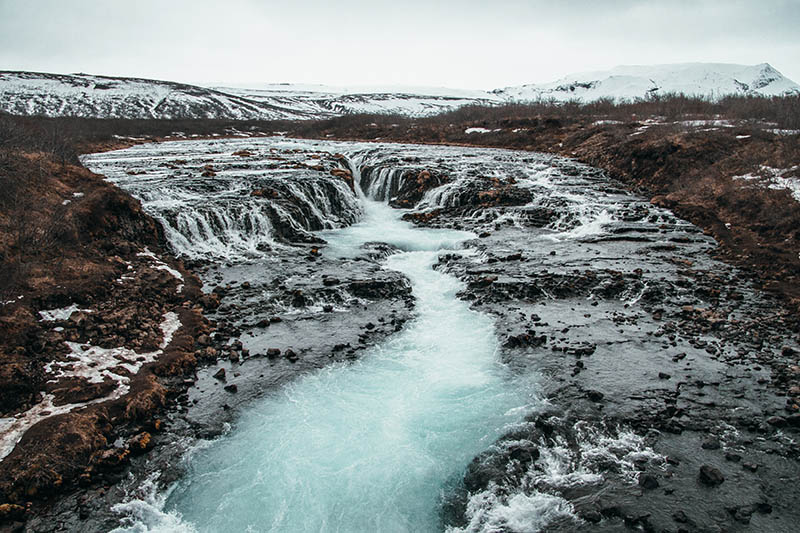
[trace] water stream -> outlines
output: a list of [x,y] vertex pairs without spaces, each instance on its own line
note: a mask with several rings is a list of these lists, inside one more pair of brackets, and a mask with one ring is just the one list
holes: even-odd
[[[415,302],[414,319],[400,330],[350,359],[294,371],[314,353],[313,345],[290,371],[292,379],[245,405],[228,434],[195,446],[186,457],[186,475],[151,499],[134,496],[130,502],[116,506],[130,531],[234,531],[415,532],[442,531],[445,500],[462,482],[468,465],[538,406],[533,376],[502,365],[498,336],[494,319],[478,312],[456,296],[465,283],[434,267],[441,253],[462,254],[470,269],[489,270],[490,258],[463,247],[479,233],[509,227],[517,240],[493,244],[498,257],[522,251],[537,260],[510,266],[509,287],[524,283],[549,260],[557,272],[577,268],[619,268],[617,258],[631,253],[629,241],[613,239],[625,252],[607,251],[609,245],[598,238],[614,223],[619,234],[637,233],[672,220],[610,187],[602,174],[548,156],[497,150],[264,139],[162,144],[92,156],[89,165],[143,200],[143,205],[164,224],[172,248],[181,256],[211,260],[223,271],[214,283],[237,281],[237,273],[248,272],[251,297],[236,307],[253,321],[283,312],[285,328],[253,329],[252,351],[266,351],[281,330],[295,348],[310,328],[325,328],[324,303],[331,301],[329,315],[359,332],[368,319],[358,299],[336,301],[320,287],[322,274],[346,278],[348,268],[357,271],[356,280],[372,279],[381,268],[365,257],[364,243],[385,242],[396,249],[381,265],[410,279]],[[571,514],[567,500],[533,489],[523,494],[499,496],[490,490],[469,497],[468,531],[538,530],[556,516]],[[440,208],[461,209],[466,225],[453,218],[448,225],[476,231],[422,228],[402,220],[403,211],[387,205],[399,188],[428,167],[446,175],[450,181],[425,193],[416,211],[432,212]],[[476,207],[493,176],[530,193],[530,201],[515,208]],[[287,244],[280,232],[291,226],[291,238],[324,237],[322,266],[311,267],[306,249]],[[259,311],[260,300],[269,300],[280,285],[284,292],[299,288],[316,303],[298,308],[287,302]],[[564,480],[575,467],[567,452],[563,460],[550,459],[535,479]],[[355,191],[335,176],[346,166],[351,170]],[[245,146],[259,156],[244,160],[234,155]],[[213,160],[214,176],[197,177]],[[673,220],[665,231],[681,231],[684,225]],[[243,204],[251,207],[247,218],[236,215]],[[335,344],[313,332],[318,343]],[[348,286],[337,278],[331,290]],[[641,442],[619,449],[639,450]],[[214,382],[204,390],[222,389]],[[230,374],[246,370],[229,366]],[[584,483],[582,470],[574,483]]]
[[423,532],[441,530],[440,506],[445,485],[458,482],[470,461],[522,417],[531,400],[530,391],[511,376],[498,361],[493,322],[489,317],[475,312],[455,296],[462,282],[432,268],[441,250],[459,248],[459,243],[473,234],[451,230],[418,229],[399,219],[402,212],[366,199],[364,220],[345,229],[325,232],[328,254],[352,256],[364,242],[380,240],[404,250],[387,258],[385,267],[401,271],[411,280],[418,313],[416,319],[400,333],[372,349],[357,363],[334,365],[293,382],[246,411],[233,431],[192,456],[188,475],[173,488],[163,508],[181,521],[166,528],[203,531]]
[[455,231],[420,231],[398,220],[398,212],[371,202],[365,222],[327,235],[331,253],[346,253],[369,239],[388,242],[408,251],[389,257],[386,266],[405,273],[411,279],[419,315],[406,330],[374,349],[359,363],[331,367],[294,383],[249,411],[234,432],[194,458],[191,475],[175,489],[167,503],[201,531],[435,531],[440,528],[437,506],[443,482],[456,481],[469,461],[498,437],[503,427],[517,420],[528,399],[522,391],[509,385],[494,355],[497,349],[491,319],[469,310],[467,304],[455,298],[460,282],[431,268],[442,246],[452,246],[465,235]]

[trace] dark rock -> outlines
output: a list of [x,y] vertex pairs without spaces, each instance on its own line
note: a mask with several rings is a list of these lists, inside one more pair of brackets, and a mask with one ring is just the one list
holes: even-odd
[[800,413],[794,413],[786,417],[786,422],[787,426],[794,427],[800,427]]
[[787,422],[785,418],[778,416],[772,416],[768,418],[767,418],[766,422],[770,425],[776,427],[783,427],[785,426]]
[[229,384],[224,387],[224,390],[230,393],[237,393],[238,391],[238,386],[235,384]]
[[599,402],[603,400],[604,396],[604,394],[598,391],[594,390],[586,391],[586,395],[588,399],[594,402]]
[[602,514],[595,510],[588,510],[580,514],[580,517],[587,522],[595,524],[599,523],[602,519]]
[[757,511],[762,514],[768,514],[772,513],[773,510],[772,505],[766,502],[762,502],[758,504],[757,505]]
[[150,433],[147,432],[143,432],[136,435],[129,440],[127,446],[131,453],[135,455],[143,453],[151,449],[154,445]]
[[721,445],[719,439],[715,436],[712,435],[703,440],[701,447],[707,450],[713,450],[720,449]]
[[638,482],[639,486],[647,490],[651,490],[659,487],[659,483],[655,475],[642,473],[639,476]]
[[212,376],[216,379],[221,381],[225,381],[226,379],[226,372],[224,368],[221,368]]
[[717,468],[707,464],[700,466],[698,478],[701,483],[705,485],[714,487],[723,483],[725,479],[721,471]]
[[280,356],[281,352],[281,350],[276,348],[269,348],[266,353],[268,358],[275,358]]

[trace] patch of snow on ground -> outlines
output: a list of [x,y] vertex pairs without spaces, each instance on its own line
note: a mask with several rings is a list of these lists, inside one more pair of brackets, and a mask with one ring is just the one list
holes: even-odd
[[787,174],[793,173],[800,169],[800,166],[796,166],[786,169],[782,169],[761,165],[759,173],[752,173],[735,176],[731,179],[738,180],[743,180],[751,182],[761,182],[754,186],[761,186],[775,190],[788,190],[792,196],[796,201],[800,202],[800,178],[792,176],[787,176]]
[[181,325],[178,315],[173,312],[167,312],[160,326],[164,337],[158,351],[142,354],[138,354],[132,350],[123,347],[108,349],[69,342],[66,343],[72,352],[68,361],[55,361],[45,365],[45,370],[55,378],[83,377],[94,383],[100,383],[109,378],[117,383],[117,387],[110,395],[85,402],[76,403],[57,406],[53,405],[54,396],[46,393],[42,401],[25,412],[9,418],[0,418],[0,461],[11,452],[27,430],[37,423],[49,417],[70,412],[75,409],[96,403],[117,399],[128,393],[130,377],[138,372],[144,364],[153,362],[169,344]]
[[465,135],[466,134],[479,133],[483,134],[484,133],[489,133],[494,132],[501,131],[500,129],[496,129],[492,130],[484,128],[478,127],[471,127],[473,128],[468,128],[464,130]]
[[[185,281],[182,274],[162,261],[152,252],[146,247],[145,251],[137,254],[137,256],[143,257],[147,257],[153,260],[153,268],[166,271],[181,282]],[[184,286],[182,282],[176,289],[178,293],[182,292]],[[124,276],[119,280],[131,279]]]
[[730,120],[688,120],[684,121],[680,121],[679,124],[690,127],[706,127],[710,126],[721,127],[735,127],[735,123]]
[[86,312],[93,312],[92,310],[79,308],[77,304],[72,304],[70,306],[58,309],[38,311],[41,317],[40,321],[46,321],[67,320],[73,312],[79,311]]
[[776,135],[783,136],[787,136],[796,135],[800,134],[800,130],[786,129],[773,129],[769,130],[766,130],[771,132]]

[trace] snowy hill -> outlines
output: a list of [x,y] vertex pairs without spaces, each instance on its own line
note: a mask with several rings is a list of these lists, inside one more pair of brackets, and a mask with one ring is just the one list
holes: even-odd
[[289,107],[319,116],[335,116],[353,113],[394,113],[416,117],[428,116],[472,104],[481,104],[488,105],[501,101],[499,97],[488,92],[441,88],[419,87],[342,87],[319,85],[285,84],[267,84],[258,86],[244,87],[215,87],[216,90],[260,102]]
[[642,98],[652,95],[675,93],[711,98],[734,94],[767,96],[800,93],[800,86],[787,78],[767,63],[751,66],[711,63],[678,64],[642,66],[621,66],[610,70],[569,75],[554,82],[541,84],[534,84],[498,89],[491,93],[505,101],[568,100],[595,101],[604,97],[618,100]]
[[554,82],[510,87],[489,92],[438,88],[400,87],[334,87],[319,85],[273,84],[238,87],[207,87],[154,80],[106,77],[81,74],[66,75],[0,71],[0,111],[23,115],[74,116],[113,118],[177,118],[288,119],[324,118],[352,113],[394,113],[418,117],[431,115],[470,104],[491,105],[500,103],[545,100],[575,100],[590,101],[602,98],[625,99],[643,98],[655,94],[679,93],[714,98],[729,94],[755,94],[765,95],[800,94],[800,87],[768,64],[749,66],[727,64],[694,63],[688,64],[618,67],[612,70],[571,75]]
[[242,119],[297,119],[309,117],[294,109],[273,106],[265,102],[254,102],[242,97],[195,86],[162,81],[128,78],[116,78],[79,74],[67,75],[0,71],[0,110],[13,114],[25,115],[72,116],[110,118],[219,118]]

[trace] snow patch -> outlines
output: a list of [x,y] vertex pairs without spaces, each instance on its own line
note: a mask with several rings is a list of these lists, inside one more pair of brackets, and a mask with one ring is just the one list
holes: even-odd
[[800,177],[786,175],[800,170],[800,165],[785,169],[780,169],[764,165],[760,165],[760,173],[752,173],[735,176],[731,179],[738,180],[743,180],[751,182],[758,182],[754,186],[761,186],[769,189],[778,190],[788,190],[792,196],[796,201],[800,202]]
[[92,310],[79,308],[77,304],[72,304],[70,306],[58,309],[38,311],[41,317],[40,321],[46,321],[67,320],[75,311],[88,312],[93,312]]
[[[181,293],[183,289],[185,280],[182,274],[162,261],[152,252],[146,247],[145,251],[137,254],[137,256],[150,258],[153,262],[153,268],[166,271],[172,275],[173,277],[182,282],[176,289],[176,293]],[[132,279],[125,276],[122,276],[119,281],[127,279]]]
[[501,131],[501,129],[494,129],[492,130],[480,127],[472,127],[464,130],[465,135],[466,134],[479,133],[483,134],[485,133],[489,133]]
[[45,365],[46,372],[52,375],[55,381],[60,378],[85,378],[92,383],[101,383],[108,379],[116,382],[117,386],[113,392],[107,396],[88,401],[57,406],[53,404],[54,398],[53,394],[45,394],[43,400],[25,412],[9,418],[0,418],[0,460],[4,459],[14,448],[27,430],[37,423],[52,416],[63,414],[88,405],[120,398],[129,392],[130,377],[136,374],[144,364],[153,362],[169,344],[181,325],[178,315],[173,312],[167,312],[160,325],[163,335],[159,350],[143,354],[138,354],[132,350],[122,347],[109,349],[66,342],[71,351],[68,361],[54,361]]

